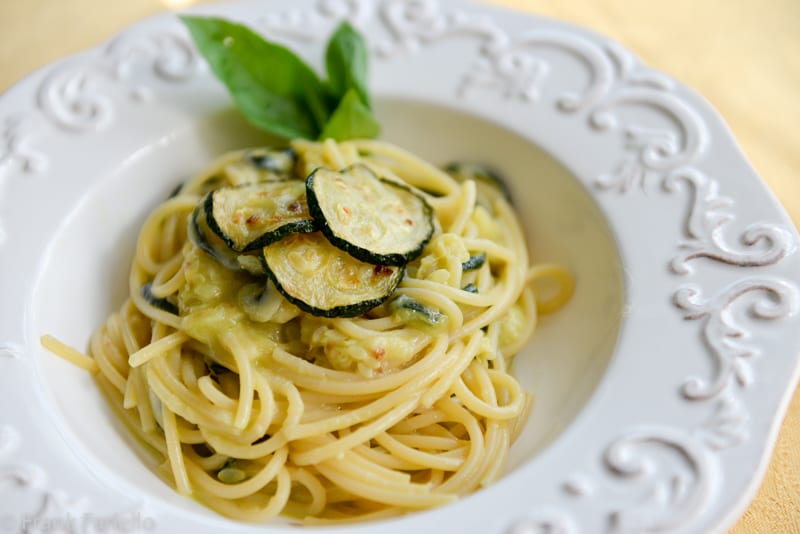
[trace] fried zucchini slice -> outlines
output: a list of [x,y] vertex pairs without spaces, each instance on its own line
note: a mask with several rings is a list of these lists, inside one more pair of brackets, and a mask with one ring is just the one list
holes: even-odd
[[204,202],[204,206],[208,227],[234,251],[241,253],[259,249],[292,233],[314,231],[316,226],[309,212],[306,200],[305,182],[298,180],[287,180],[275,182],[264,182],[217,189],[208,194]]
[[361,261],[384,265],[403,265],[419,256],[434,232],[433,210],[424,198],[405,186],[379,177],[364,165],[355,165],[338,172],[319,167],[306,179],[306,189],[310,213],[331,243]]
[[396,266],[377,265],[360,261],[336,247],[320,232],[292,234],[277,242],[263,248],[262,255],[266,270],[279,292],[287,299],[301,309],[313,315],[327,317],[353,317],[363,314],[387,300],[396,288],[404,274],[404,267]]

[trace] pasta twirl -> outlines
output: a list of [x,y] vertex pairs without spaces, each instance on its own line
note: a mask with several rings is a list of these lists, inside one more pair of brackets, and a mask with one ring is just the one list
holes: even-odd
[[[194,497],[226,516],[260,522],[282,513],[312,522],[377,518],[445,504],[494,480],[532,402],[509,370],[512,357],[534,333],[538,312],[552,312],[564,305],[572,291],[572,277],[558,265],[530,265],[521,228],[501,190],[454,177],[398,147],[378,141],[323,142],[294,141],[292,173],[301,179],[319,167],[339,169],[361,164],[384,179],[410,187],[432,207],[435,231],[420,256],[403,266],[405,274],[389,300],[355,317],[327,317],[306,313],[285,299],[260,272],[256,254],[242,254],[226,266],[199,247],[191,235],[192,214],[205,195],[215,188],[266,179],[275,171],[248,151],[226,154],[153,211],[141,229],[131,270],[129,299],[94,333],[88,356],[78,354],[47,337],[45,346],[94,373],[102,389],[136,435],[163,461],[163,475],[180,493]],[[544,302],[537,302],[533,283],[542,277],[557,282],[558,290]]]

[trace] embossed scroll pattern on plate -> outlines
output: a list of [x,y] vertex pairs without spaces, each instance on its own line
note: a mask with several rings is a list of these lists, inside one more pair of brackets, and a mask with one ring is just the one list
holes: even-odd
[[[32,97],[30,109],[0,119],[0,210],[3,205],[4,181],[10,178],[35,177],[48,169],[50,159],[44,147],[49,136],[60,133],[86,134],[101,131],[114,126],[115,106],[125,101],[146,105],[155,93],[153,88],[134,81],[133,71],[146,66],[159,82],[181,82],[196,74],[199,56],[185,34],[163,32],[143,38],[134,38],[123,35],[112,41],[95,56],[68,59],[49,70]],[[0,248],[4,244],[7,234],[0,216]]]
[[[797,314],[798,288],[785,280],[751,277],[746,268],[774,265],[796,248],[791,232],[781,223],[760,220],[747,226],[735,246],[729,240],[729,224],[737,219],[733,200],[719,194],[719,183],[699,170],[711,140],[702,116],[676,92],[674,81],[641,65],[633,55],[614,43],[600,42],[569,32],[548,28],[534,29],[512,37],[489,17],[446,8],[446,3],[433,0],[390,0],[380,3],[332,0],[320,2],[317,11],[277,13],[260,19],[262,28],[296,38],[315,39],[327,33],[319,28],[331,26],[330,19],[345,18],[358,27],[379,18],[386,26],[391,37],[374,45],[375,56],[387,61],[401,54],[415,53],[442,40],[468,35],[481,41],[473,69],[465,73],[454,89],[458,97],[469,98],[480,90],[495,91],[520,105],[540,103],[551,64],[536,51],[556,49],[569,53],[588,68],[591,82],[587,88],[563,91],[555,100],[556,108],[566,114],[585,114],[588,127],[603,133],[622,132],[625,157],[615,169],[596,177],[598,190],[628,194],[655,181],[666,195],[689,189],[690,210],[682,228],[675,228],[678,239],[670,268],[678,280],[693,274],[693,261],[705,259],[742,268],[740,279],[715,297],[703,298],[703,288],[689,284],[679,285],[672,300],[686,320],[702,322],[701,337],[716,365],[716,377],[689,376],[679,389],[685,401],[708,404],[708,416],[690,429],[645,424],[628,430],[606,447],[603,459],[608,475],[631,483],[630,504],[626,509],[608,509],[607,524],[610,530],[620,532],[670,531],[686,524],[701,513],[720,483],[717,452],[735,447],[748,438],[749,415],[737,392],[756,380],[748,358],[759,349],[744,342],[747,327],[734,324],[733,308],[748,297],[758,298],[751,306],[753,320],[777,320]],[[510,524],[509,534],[548,532],[570,533],[578,530],[568,511],[548,510],[534,511]],[[618,111],[633,105],[647,107],[667,118],[674,128],[626,123]],[[563,483],[565,496],[578,500],[595,492],[597,484],[579,473]]]

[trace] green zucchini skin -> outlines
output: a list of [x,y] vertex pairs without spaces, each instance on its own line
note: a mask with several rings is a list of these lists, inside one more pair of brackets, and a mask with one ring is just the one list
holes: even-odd
[[[215,234],[234,252],[244,253],[260,249],[290,234],[300,232],[311,232],[317,230],[317,225],[309,213],[305,199],[303,182],[294,180],[276,182],[264,182],[248,184],[232,187],[219,188],[207,194],[203,202],[203,208],[209,229]],[[224,230],[221,226],[231,224],[231,220],[218,220],[215,208],[217,203],[222,195],[238,195],[251,198],[259,194],[270,195],[281,188],[285,189],[296,185],[299,195],[291,202],[297,206],[293,214],[290,206],[279,206],[271,213],[266,211],[253,215],[258,217],[273,218],[278,217],[284,219],[282,223],[276,223],[272,228],[254,230],[244,241],[237,240]]]
[[264,147],[245,150],[237,160],[229,162],[219,171],[224,182],[218,185],[239,186],[249,184],[269,182],[276,182],[297,179],[294,173],[298,158],[296,153],[291,147],[283,148]]
[[289,301],[307,313],[323,317],[353,317],[361,315],[386,301],[392,294],[404,276],[405,267],[378,265],[363,262],[333,246],[321,232],[293,234],[262,249],[262,256],[268,275],[280,293]]
[[428,307],[415,299],[406,295],[400,295],[392,300],[389,305],[393,312],[397,313],[407,321],[419,323],[427,327],[437,328],[443,326],[447,321],[447,316],[438,311]]
[[148,303],[161,310],[174,315],[179,315],[179,310],[177,305],[170,301],[164,298],[156,297],[152,292],[152,283],[148,282],[141,286],[140,290],[143,297]]
[[233,372],[231,370],[207,356],[204,360],[204,362],[211,375],[216,378],[220,375]]
[[181,194],[184,184],[184,182],[180,182],[182,183],[177,184],[174,188],[169,194],[167,198],[168,199],[172,199],[176,197],[180,194]]
[[[323,233],[333,245],[364,262],[383,265],[401,266],[419,257],[434,233],[433,210],[426,200],[406,186],[377,176],[365,165],[354,165],[338,172],[319,167],[306,178],[306,192],[310,213]],[[335,181],[342,194],[339,198],[332,198],[330,181]],[[377,238],[363,233],[363,229],[385,231]],[[344,222],[340,218],[353,216],[361,220]],[[408,232],[412,237],[404,240],[404,234]],[[340,200],[350,203],[342,206]],[[328,192],[321,191],[327,186]]]
[[467,271],[474,270],[478,269],[483,266],[486,260],[486,253],[480,253],[475,255],[471,255],[469,259],[462,263],[462,271]]
[[190,241],[217,260],[220,264],[229,269],[234,270],[239,270],[240,266],[237,260],[237,254],[230,250],[226,244],[214,233],[208,228],[207,221],[205,216],[204,203],[200,202],[195,208],[192,213],[188,227],[188,236]]
[[250,149],[244,155],[244,159],[256,168],[273,172],[277,174],[290,176],[297,162],[297,155],[293,148],[288,147],[282,149],[270,148]]
[[462,289],[462,290],[467,292],[476,294],[480,292],[477,286],[473,283],[470,283],[465,285]]
[[468,162],[451,162],[444,167],[445,171],[458,181],[462,181],[470,179],[475,180],[476,184],[489,186],[499,191],[503,196],[507,202],[512,203],[512,196],[510,188],[505,180],[498,172],[483,164]]

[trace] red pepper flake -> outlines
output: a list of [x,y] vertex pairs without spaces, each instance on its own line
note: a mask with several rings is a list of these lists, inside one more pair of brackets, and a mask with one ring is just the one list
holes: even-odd
[[296,201],[289,204],[287,208],[289,212],[294,213],[300,212],[301,210],[301,206],[300,202]]
[[259,215],[255,214],[253,215],[252,215],[246,220],[246,224],[249,225],[253,225],[257,223],[260,219]]
[[385,356],[385,351],[382,347],[378,347],[378,348],[373,350],[373,358],[379,361],[383,360]]
[[408,218],[404,221],[406,225],[411,226],[413,225],[413,220],[412,220],[409,218]]
[[388,275],[392,273],[392,269],[390,267],[383,265],[375,265],[374,270],[374,274],[377,275]]

